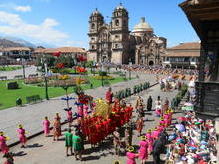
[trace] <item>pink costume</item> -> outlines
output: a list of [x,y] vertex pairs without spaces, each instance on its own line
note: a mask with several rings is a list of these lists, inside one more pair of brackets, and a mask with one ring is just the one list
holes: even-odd
[[139,144],[140,148],[138,152],[139,154],[139,158],[142,160],[146,160],[148,157],[148,142],[146,141],[140,141]]
[[72,112],[70,109],[68,112],[67,110],[67,118],[69,122],[72,122],[73,121]]
[[148,152],[151,153],[153,149],[153,138],[151,134],[152,133],[148,133],[146,134],[148,145]]
[[17,132],[20,134],[18,136],[21,143],[24,144],[25,144],[27,140],[25,134],[25,130],[26,129],[21,128],[17,129]]
[[131,152],[127,152],[126,155],[127,159],[126,164],[136,164],[135,158],[136,158],[139,156]]
[[83,110],[85,118],[88,114],[88,109],[89,109],[87,105],[86,106],[85,104],[83,109],[85,110]]
[[6,143],[6,137],[4,136],[0,136],[0,149],[3,154],[5,154],[9,152],[9,149]]
[[164,120],[160,120],[159,124],[160,123],[161,124],[165,124],[165,121]]
[[48,120],[44,120],[43,123],[44,134],[47,135],[50,133],[50,121]]
[[152,133],[153,138],[156,139],[157,139],[160,133],[158,130],[154,130]]
[[157,108],[155,111],[156,116],[158,116],[158,118],[161,114],[161,109]]
[[77,112],[79,116],[83,116],[83,106],[78,106],[77,108],[78,112]]

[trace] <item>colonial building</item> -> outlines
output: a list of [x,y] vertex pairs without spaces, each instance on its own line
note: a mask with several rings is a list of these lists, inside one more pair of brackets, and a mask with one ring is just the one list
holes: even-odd
[[219,0],[187,0],[179,5],[185,13],[188,19],[195,30],[201,41],[201,51],[199,69],[199,77],[196,83],[197,98],[196,103],[196,111],[199,116],[214,118],[219,117],[219,103],[218,99],[219,95]]
[[176,46],[169,48],[167,48],[166,54],[162,56],[163,60],[163,65],[164,67],[173,68],[193,68],[191,69],[197,68],[200,55],[200,43],[198,42],[190,42],[188,43],[182,43]]
[[89,45],[89,54],[88,58],[97,62],[109,62],[119,64],[126,64],[130,62],[138,64],[151,65],[161,65],[161,55],[164,51],[166,47],[166,39],[162,37],[158,37],[154,34],[153,30],[143,17],[139,24],[135,26],[134,30],[131,33],[129,30],[129,19],[128,12],[121,4],[115,8],[112,14],[112,19],[109,24],[105,23],[104,18],[100,12],[96,9],[91,15],[89,21],[89,31],[88,35],[90,40]]

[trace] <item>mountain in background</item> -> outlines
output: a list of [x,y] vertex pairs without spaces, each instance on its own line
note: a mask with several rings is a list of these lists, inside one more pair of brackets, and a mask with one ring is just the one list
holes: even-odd
[[6,39],[0,38],[0,47],[6,48],[9,47],[23,47],[25,46],[19,43],[14,42]]
[[[33,44],[25,40],[19,38],[7,36],[3,37],[0,37],[1,42],[0,45],[1,46],[5,47],[5,46],[8,47],[10,47],[14,45],[11,43],[15,43],[14,46],[15,47],[21,46],[22,47],[29,47],[33,48],[37,47]],[[7,45],[6,43],[5,45],[5,41],[7,43],[7,40],[9,44],[8,46]],[[2,42],[3,40],[3,45],[1,44]]]

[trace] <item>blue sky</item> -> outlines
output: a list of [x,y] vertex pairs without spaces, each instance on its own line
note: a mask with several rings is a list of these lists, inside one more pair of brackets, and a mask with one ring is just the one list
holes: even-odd
[[88,20],[91,13],[96,7],[105,17],[106,22],[111,21],[105,16],[111,16],[114,9],[121,1],[129,12],[130,24],[129,26],[130,30],[138,23],[141,17],[145,17],[147,22],[153,27],[156,35],[166,37],[168,40],[168,46],[172,46],[182,42],[200,41],[199,39],[182,11],[178,6],[178,4],[185,0],[109,0],[0,0],[0,36],[12,36],[22,38],[37,44],[46,44],[58,46],[77,46],[88,47],[88,39],[87,35],[88,29]]

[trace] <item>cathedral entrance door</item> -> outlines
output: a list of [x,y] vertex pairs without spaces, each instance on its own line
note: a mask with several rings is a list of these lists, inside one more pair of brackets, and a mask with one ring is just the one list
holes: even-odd
[[154,64],[154,62],[153,61],[149,61],[149,66],[153,66]]

